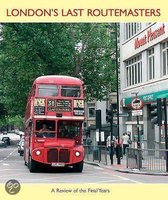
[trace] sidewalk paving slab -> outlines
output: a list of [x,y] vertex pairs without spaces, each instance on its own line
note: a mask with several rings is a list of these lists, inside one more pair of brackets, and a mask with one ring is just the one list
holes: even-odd
[[98,166],[104,168],[113,169],[111,170],[117,171],[123,173],[141,174],[142,175],[151,175],[164,176],[168,176],[168,173],[164,172],[154,172],[142,171],[138,169],[132,169],[126,168],[126,161],[125,156],[122,160],[121,158],[121,163],[119,164],[117,164],[117,160],[114,158],[112,166],[111,163],[110,159],[108,159],[107,165],[106,165],[102,163],[90,161],[85,161],[87,160],[83,161],[88,164]]

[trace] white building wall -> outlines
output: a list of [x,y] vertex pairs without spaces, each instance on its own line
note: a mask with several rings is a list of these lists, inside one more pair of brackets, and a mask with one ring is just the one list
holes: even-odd
[[[144,45],[139,48],[135,49],[134,46],[134,39],[138,38],[142,38],[151,27],[152,32],[163,25],[163,23],[154,23],[152,24],[139,32],[139,33],[135,35],[131,38],[123,43],[122,46],[122,50],[124,53],[122,59],[123,61],[127,59],[132,57],[132,56],[136,55],[141,52],[159,43],[165,39],[167,39],[168,29],[168,23],[164,23],[165,27],[165,34],[164,34],[149,42],[148,42]],[[122,34],[121,37],[123,37],[124,34]]]
[[148,71],[146,65],[147,67],[147,52],[145,51],[146,52],[142,52],[142,64],[143,62],[142,67],[143,73],[142,78],[142,82],[146,82],[148,77]]
[[[123,54],[126,52],[123,52],[122,47],[122,45],[124,41],[124,34],[122,33],[125,33],[124,24],[125,23],[121,23],[120,26],[120,59],[124,58],[123,57]],[[124,66],[124,64],[121,59],[120,66],[120,79],[124,77],[125,77]],[[126,80],[124,79],[125,80],[121,80],[120,82],[120,86],[121,92],[126,86]]]
[[[154,31],[155,30],[163,25],[163,23],[153,23],[153,24],[149,26],[142,31],[138,34],[137,34],[128,41],[124,42],[120,45],[121,49],[120,50],[120,55],[121,61],[120,70],[121,88],[122,98],[124,98],[132,96],[131,93],[138,91],[139,91],[139,95],[144,94],[145,94],[168,89],[167,83],[168,75],[164,76],[160,76],[162,75],[161,70],[161,47],[160,43],[168,38],[168,23],[164,23],[165,27],[165,34],[162,35],[152,41],[137,49],[134,48],[134,40],[137,38],[142,38],[150,28]],[[127,87],[126,82],[126,73],[124,61],[129,59],[138,54],[142,52],[142,66],[143,70],[142,83],[141,83]],[[155,51],[155,70],[156,78],[152,80],[148,80],[147,59],[147,49],[152,48],[150,47],[154,47]],[[121,34],[123,30],[123,25],[125,24],[121,24],[120,36],[121,38],[121,43],[123,40],[124,34]],[[159,84],[158,86],[158,82],[159,80]]]
[[[127,40],[125,40],[125,31],[126,33],[125,27],[123,22],[120,25],[120,83],[121,89],[120,100],[132,97],[131,98],[135,97],[134,92],[138,92],[138,96],[168,90],[168,74],[163,76],[162,73],[162,65],[161,52],[162,54],[161,46],[163,42],[168,41],[168,23],[154,23],[150,24],[144,23],[141,24],[141,30],[133,36]],[[142,77],[142,82],[131,86],[127,86],[127,81],[125,61],[129,60],[140,54],[142,55],[142,68],[143,72]],[[148,147],[153,148],[153,144],[151,144],[149,140],[154,140],[159,137],[157,132],[159,131],[155,128],[151,131],[151,127],[148,110],[148,106],[144,105],[143,109],[144,113],[143,121],[140,122],[143,126],[145,134],[144,133],[145,147],[147,147],[147,141],[149,143]],[[150,29],[154,31],[164,25],[164,29],[165,33],[150,41],[140,47],[136,49],[134,48],[136,38],[140,39],[144,37]],[[155,75],[155,78],[151,80],[148,80],[148,49],[154,48]],[[120,124],[122,132],[127,131],[133,131],[133,123],[135,126],[135,121],[130,121],[128,122],[126,118],[120,118]],[[122,107],[121,109],[126,109]]]

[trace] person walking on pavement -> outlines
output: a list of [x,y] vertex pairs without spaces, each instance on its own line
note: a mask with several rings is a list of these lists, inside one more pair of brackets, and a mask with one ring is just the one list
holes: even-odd
[[92,146],[91,148],[92,142],[92,141],[89,135],[88,135],[86,139],[86,144],[88,148],[88,152],[91,153],[92,151]]
[[126,152],[126,148],[129,147],[129,135],[128,137],[127,133],[123,133],[122,142],[123,140],[123,154],[124,156]]
[[[116,138],[115,145],[115,149],[119,143],[119,146],[120,144],[120,152],[118,152],[121,159],[123,158],[123,149],[122,151],[123,147],[123,142],[122,138],[119,138],[119,142],[118,141],[118,135]],[[116,152],[116,158],[117,156],[117,150]]]
[[[110,157],[111,159],[111,157],[114,153],[114,145],[116,140],[115,136],[113,136],[113,140],[111,142],[111,135],[109,135],[106,140],[107,151],[108,149]],[[111,143],[112,145],[112,152],[111,149]]]

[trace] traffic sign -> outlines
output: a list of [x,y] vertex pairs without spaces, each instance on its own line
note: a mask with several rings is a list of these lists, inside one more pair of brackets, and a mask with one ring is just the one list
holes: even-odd
[[140,110],[132,110],[132,116],[138,116],[142,115],[142,109]]
[[142,108],[143,104],[142,100],[140,98],[136,97],[137,98],[132,99],[131,104],[132,109],[136,110],[140,110]]
[[119,113],[119,117],[128,117],[129,115],[129,113]]
[[[119,113],[119,117],[128,117],[129,115],[129,113]],[[117,117],[117,114],[114,114],[114,117]]]

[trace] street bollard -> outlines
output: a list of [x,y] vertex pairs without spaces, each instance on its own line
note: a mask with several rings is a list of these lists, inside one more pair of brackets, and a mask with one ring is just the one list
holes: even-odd
[[142,167],[142,154],[141,149],[138,149],[137,154],[137,161],[138,169],[140,170]]

